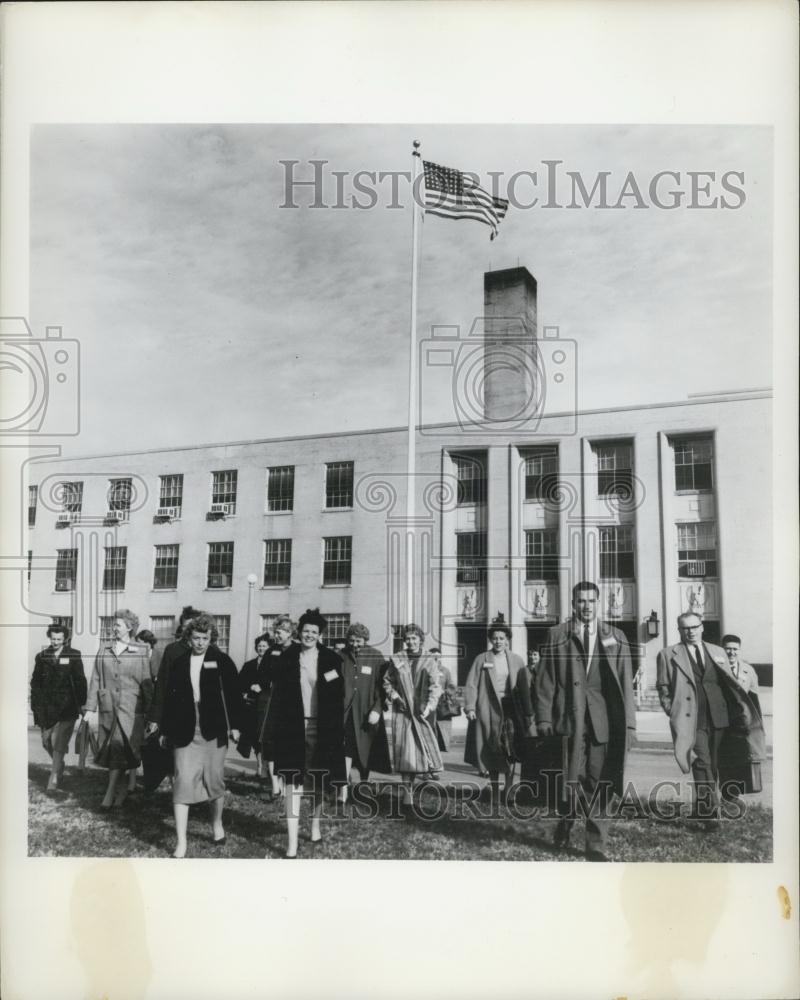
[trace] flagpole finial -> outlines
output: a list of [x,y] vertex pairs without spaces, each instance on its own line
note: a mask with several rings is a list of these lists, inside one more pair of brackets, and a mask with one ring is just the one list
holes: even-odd
[[420,141],[415,139],[413,142],[413,147],[414,147],[412,155],[418,157],[420,156],[419,149],[421,145]]

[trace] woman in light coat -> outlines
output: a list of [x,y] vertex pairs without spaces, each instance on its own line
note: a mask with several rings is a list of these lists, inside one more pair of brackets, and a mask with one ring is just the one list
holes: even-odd
[[144,738],[145,716],[153,696],[153,687],[148,646],[131,640],[138,628],[138,617],[128,609],[117,610],[112,627],[112,639],[101,645],[96,657],[85,708],[90,727],[97,732],[99,748],[95,763],[110,770],[108,784],[101,808],[106,811],[123,803],[128,793],[128,771],[137,769],[141,760],[140,749]]
[[424,632],[414,623],[405,626],[403,637],[405,651],[391,656],[384,675],[384,689],[392,707],[391,748],[393,770],[400,774],[406,803],[410,804],[413,794],[413,784],[416,777],[437,773],[444,770],[434,729],[435,711],[441,692],[438,666],[434,657],[423,650]]
[[[464,761],[489,773],[493,797],[497,797],[499,790],[499,772],[504,771],[505,787],[509,787],[515,760],[520,756],[519,748],[523,739],[537,735],[530,693],[530,674],[522,658],[509,649],[511,632],[501,615],[491,624],[488,634],[492,649],[475,657],[464,686],[465,710],[468,720],[474,724],[474,741],[467,744]],[[512,726],[513,734],[507,732]]]

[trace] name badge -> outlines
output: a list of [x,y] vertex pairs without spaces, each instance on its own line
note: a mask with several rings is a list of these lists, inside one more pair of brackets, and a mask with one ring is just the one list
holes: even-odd
[[617,640],[612,636],[605,637],[601,637],[601,644],[605,647],[612,647],[617,645]]
[[491,662],[484,662],[482,666],[483,669],[491,669],[493,665]]
[[217,669],[217,661],[207,661],[202,665],[207,669]]
[[337,670],[333,669],[328,671],[323,674],[324,679],[329,682],[334,680],[338,678]]
[[67,665],[71,662],[70,661],[68,657],[60,657],[58,661],[60,665]]
[[366,666],[361,666],[360,670],[361,674],[370,675],[371,675],[372,671],[372,666],[368,666],[364,665]]
[[721,657],[715,656],[714,661],[718,664],[724,665],[727,661],[725,658]]

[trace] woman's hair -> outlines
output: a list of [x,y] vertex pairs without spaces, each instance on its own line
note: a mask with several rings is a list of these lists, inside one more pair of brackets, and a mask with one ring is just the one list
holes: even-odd
[[498,613],[497,617],[492,621],[488,628],[487,633],[489,639],[496,632],[500,632],[504,633],[510,642],[512,633],[510,628],[506,622],[502,613]]
[[65,638],[65,643],[69,641],[70,637],[70,629],[65,625],[54,622],[49,625],[46,632],[47,637],[50,638],[54,632],[64,633]]
[[409,634],[417,634],[423,643],[425,639],[425,634],[421,628],[421,627],[414,623],[409,623],[403,627],[402,632],[403,639]]
[[210,644],[216,644],[218,637],[218,630],[211,616],[201,612],[198,616],[189,620],[185,623],[182,635],[185,640],[190,639],[193,632],[210,632]]
[[189,605],[183,607],[179,619],[179,623],[175,634],[177,639],[182,637],[185,625],[188,621],[204,613],[203,612]]
[[318,607],[313,609],[307,609],[305,613],[300,617],[298,624],[298,631],[301,631],[304,626],[308,624],[316,626],[321,634],[327,629],[327,620],[321,614]]
[[152,649],[156,646],[158,641],[152,631],[146,629],[139,632],[136,636],[137,641],[147,643]]
[[296,629],[296,624],[288,614],[286,615],[280,615],[271,623],[271,632],[274,639],[275,631],[279,628],[287,628],[293,636]]
[[255,638],[254,644],[254,649],[257,651],[260,643],[265,643],[269,644],[271,640],[269,634],[265,633]]
[[129,609],[119,609],[113,614],[112,618],[114,621],[120,619],[126,622],[129,632],[135,636],[139,627],[139,618],[134,612]]
[[353,622],[347,630],[345,638],[350,638],[351,636],[364,639],[365,642],[368,642],[370,637],[370,632],[368,627],[359,622]]

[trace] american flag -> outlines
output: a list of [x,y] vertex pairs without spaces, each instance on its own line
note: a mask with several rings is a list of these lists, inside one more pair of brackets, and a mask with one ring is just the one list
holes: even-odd
[[497,234],[499,224],[505,216],[508,208],[508,201],[491,195],[479,186],[469,174],[428,161],[424,161],[425,197],[425,213],[452,219],[473,219],[484,223],[492,229],[490,239],[494,239]]

